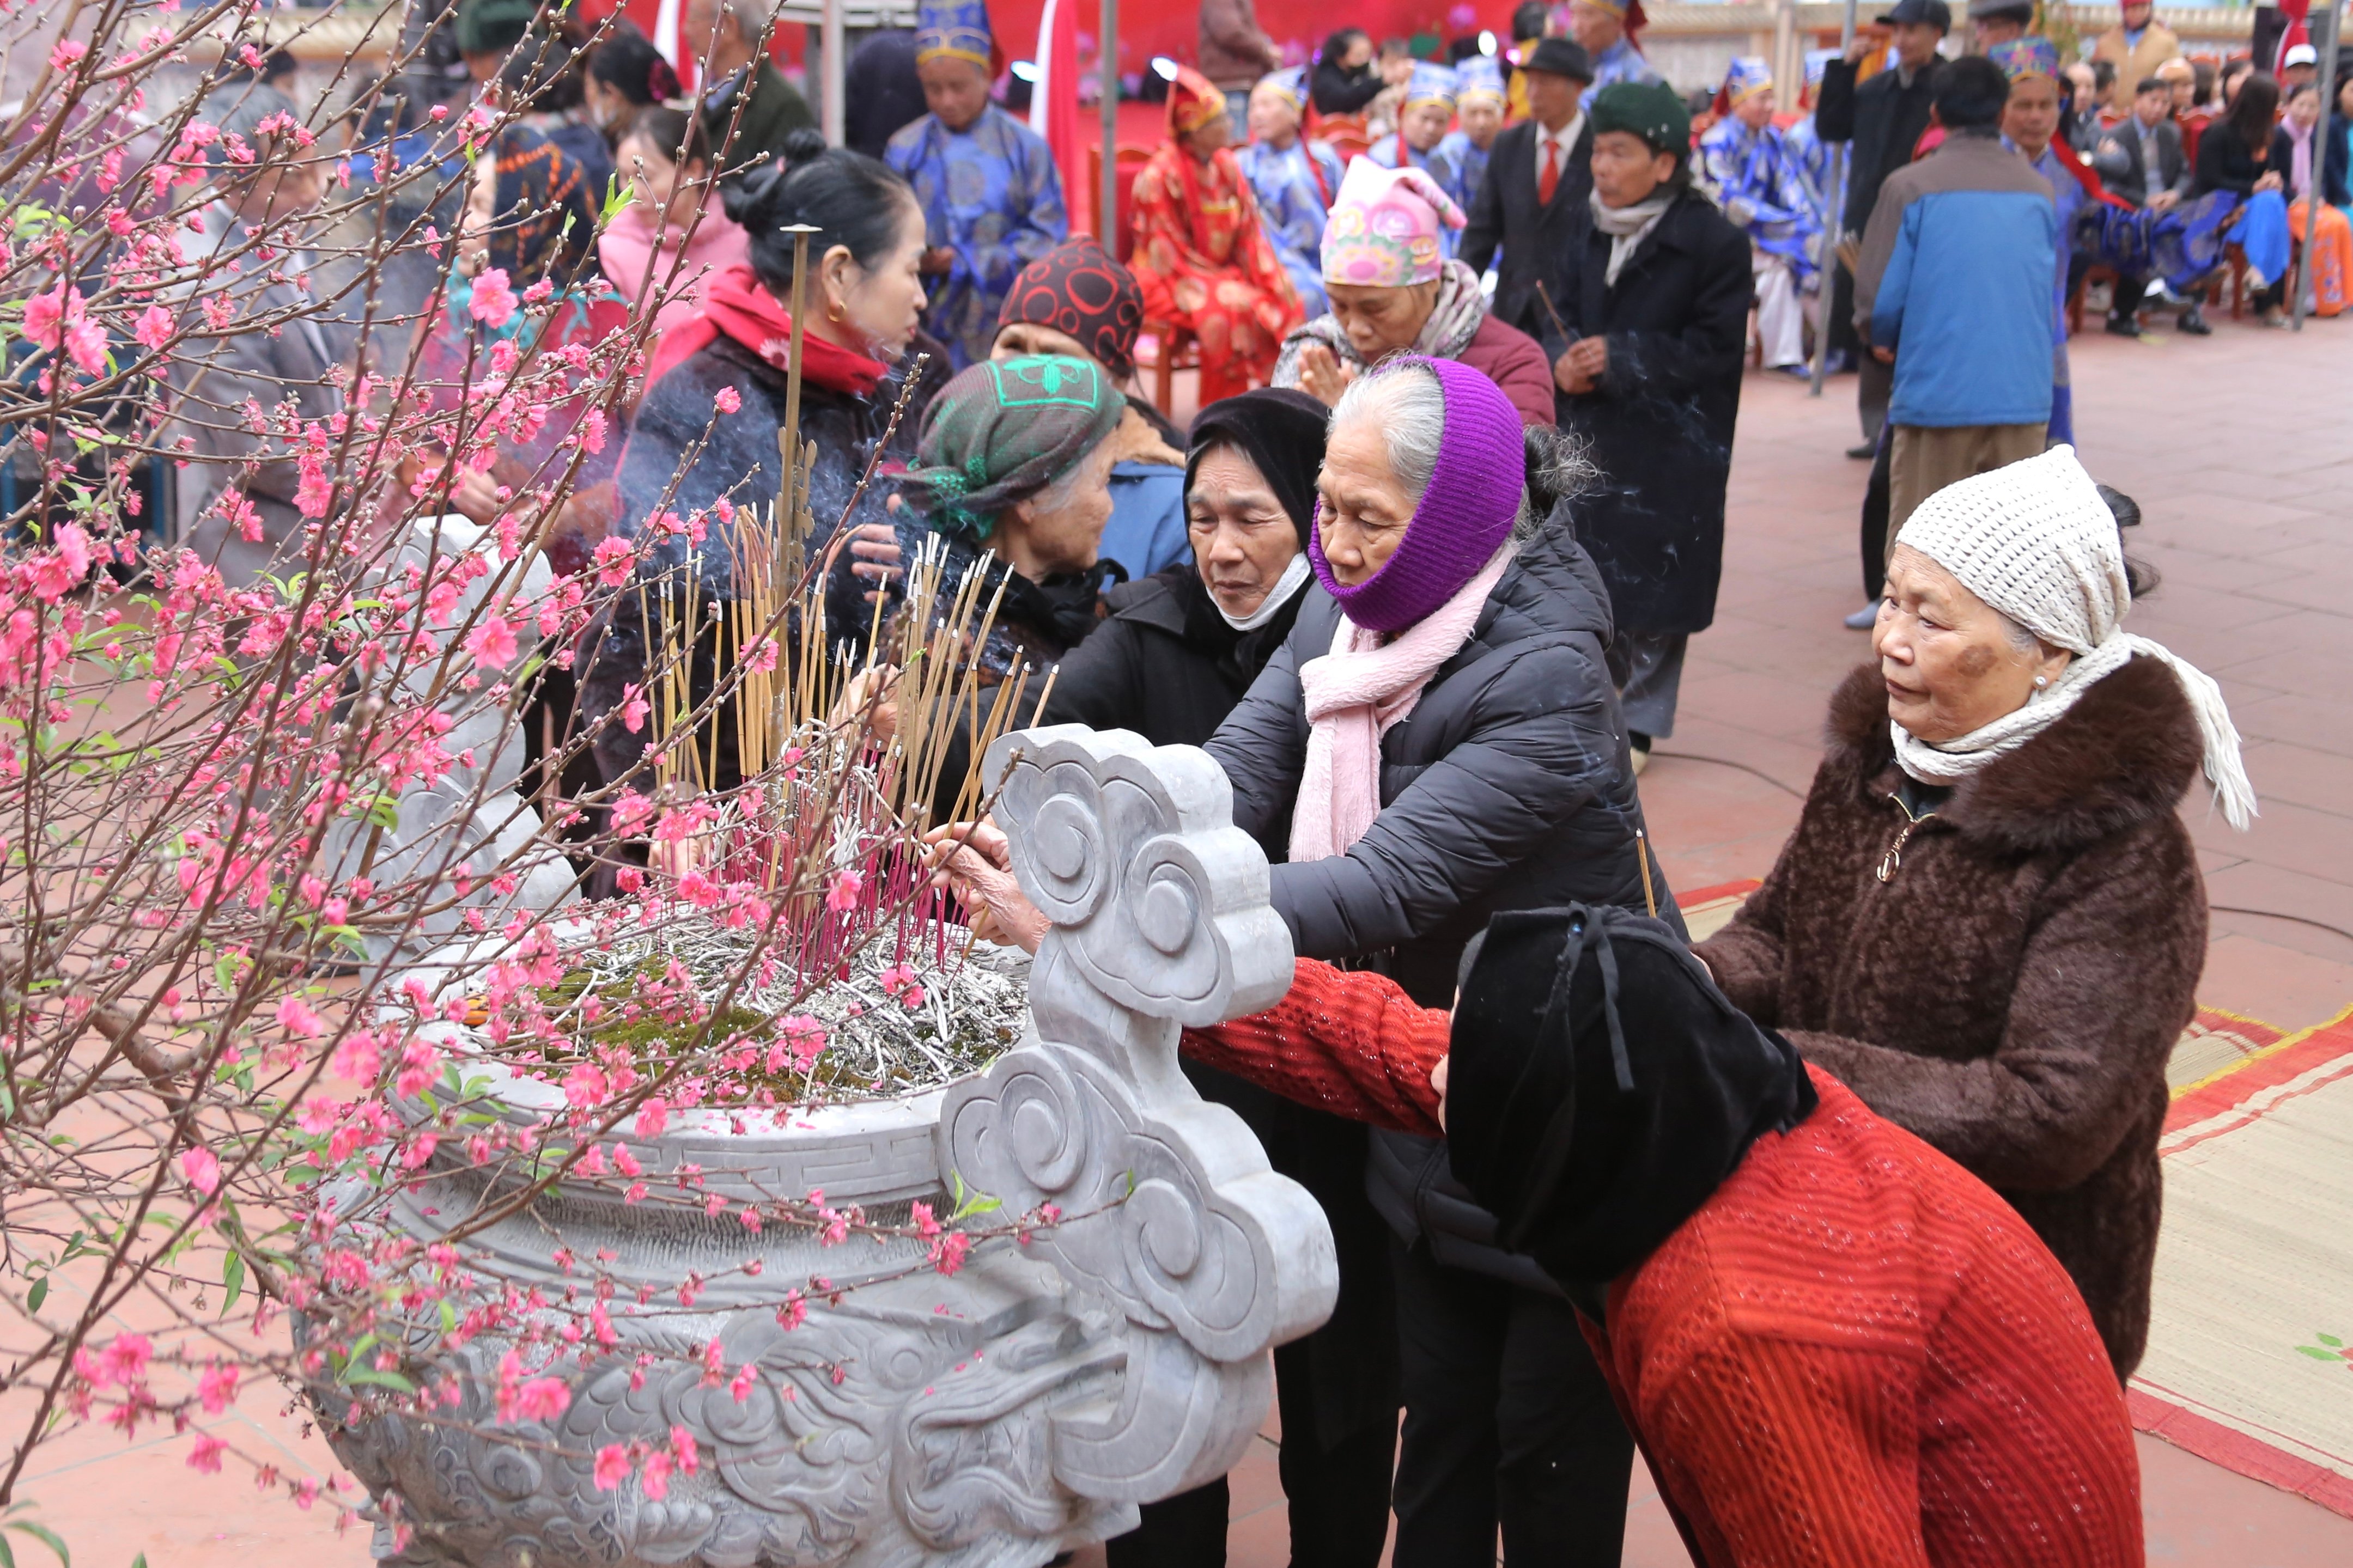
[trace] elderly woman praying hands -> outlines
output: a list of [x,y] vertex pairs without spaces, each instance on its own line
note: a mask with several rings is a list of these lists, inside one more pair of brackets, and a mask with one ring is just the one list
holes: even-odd
[[1922,1137],[2003,1194],[2075,1279],[2121,1379],[2144,1350],[2160,1199],[2158,1142],[2168,1104],[2165,1062],[2187,1022],[2206,952],[2207,905],[2193,844],[2176,810],[2202,764],[2227,821],[2243,828],[2255,804],[2214,681],[2120,625],[2133,598],[2116,516],[2067,446],[1936,491],[1898,534],[1874,632],[1878,666],[1856,670],[1831,700],[1831,742],[1797,828],[1769,876],[1725,930],[1696,949],[1731,1000],[1851,1087],[1873,1110]]
[[1487,375],[1504,391],[1528,426],[1553,425],[1556,416],[1551,368],[1541,344],[1490,313],[1478,274],[1465,263],[1446,258],[1440,237],[1465,223],[1460,206],[1421,169],[1386,169],[1366,157],[1350,164],[1324,229],[1320,261],[1330,309],[1288,334],[1276,364],[1271,384],[1301,389],[1331,406],[1366,370],[1400,353],[1458,361]]

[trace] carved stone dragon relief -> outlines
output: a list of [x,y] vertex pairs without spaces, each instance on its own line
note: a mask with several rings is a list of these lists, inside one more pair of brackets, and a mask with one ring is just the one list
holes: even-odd
[[[1322,1323],[1337,1290],[1328,1224],[1305,1191],[1275,1173],[1239,1117],[1200,1100],[1176,1065],[1178,1030],[1261,1010],[1282,995],[1293,968],[1287,931],[1267,904],[1267,864],[1254,842],[1231,826],[1229,785],[1205,752],[1070,725],[1001,737],[985,765],[1024,889],[1054,921],[1032,969],[1030,1031],[987,1071],[871,1123],[881,1165],[906,1164],[915,1127],[930,1127],[938,1194],[960,1182],[1018,1214],[1052,1202],[1065,1216],[1022,1247],[983,1247],[953,1279],[916,1268],[913,1247],[827,1252],[776,1226],[758,1245],[769,1281],[827,1273],[850,1292],[791,1330],[776,1323],[773,1291],[715,1281],[691,1311],[614,1321],[623,1343],[570,1376],[572,1402],[554,1421],[489,1429],[505,1342],[486,1335],[456,1355],[463,1399],[440,1426],[388,1416],[330,1434],[379,1503],[376,1555],[418,1568],[609,1568],[831,1564],[1035,1568],[1065,1549],[1130,1529],[1136,1504],[1173,1494],[1229,1469],[1264,1417],[1272,1385],[1268,1350]],[[550,1251],[550,1226],[575,1251],[610,1250],[621,1279],[671,1289],[688,1268],[720,1277],[746,1256],[743,1234],[568,1195],[480,1237],[508,1270]],[[674,1426],[692,1433],[703,1462],[650,1500],[636,1479],[600,1491],[586,1457],[608,1443],[662,1443]],[[762,1373],[746,1398],[703,1378],[694,1360],[715,1335],[730,1367],[754,1362]],[[435,1210],[396,1199],[388,1223],[427,1242],[439,1228]],[[705,1130],[691,1152],[717,1183],[726,1159]],[[676,1163],[656,1138],[634,1145],[649,1170]],[[470,1206],[445,1184],[438,1205],[454,1215]]]

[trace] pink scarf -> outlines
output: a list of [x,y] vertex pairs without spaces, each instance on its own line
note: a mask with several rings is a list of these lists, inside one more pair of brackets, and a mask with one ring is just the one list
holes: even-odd
[[1289,858],[1296,863],[1342,855],[1365,834],[1380,810],[1378,765],[1381,736],[1409,714],[1432,675],[1469,640],[1489,595],[1515,551],[1507,541],[1472,578],[1435,611],[1384,646],[1375,633],[1340,617],[1329,655],[1308,660],[1300,669],[1306,716],[1312,727],[1293,816]]
[[2281,127],[2289,139],[2292,150],[2292,168],[2289,179],[2288,199],[2293,202],[2308,195],[2313,181],[2313,127],[2300,127],[2292,120],[2283,120]]

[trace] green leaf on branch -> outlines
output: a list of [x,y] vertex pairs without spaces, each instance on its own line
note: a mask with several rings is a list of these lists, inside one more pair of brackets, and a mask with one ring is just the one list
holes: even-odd
[[412,1394],[416,1393],[416,1385],[412,1381],[399,1373],[370,1367],[348,1368],[342,1380],[346,1384],[364,1384],[387,1387],[401,1393]]
[[46,1526],[28,1521],[11,1521],[5,1526],[5,1530],[18,1532],[41,1542],[54,1552],[64,1568],[70,1568],[70,1553],[64,1541]]
[[232,1250],[227,1253],[223,1265],[222,1279],[224,1296],[221,1309],[224,1315],[234,1310],[241,1295],[246,1271],[245,1260],[240,1253]]

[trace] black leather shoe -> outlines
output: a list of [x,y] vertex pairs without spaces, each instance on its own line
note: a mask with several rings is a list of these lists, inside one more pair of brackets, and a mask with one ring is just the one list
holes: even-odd
[[2179,331],[2192,335],[2204,336],[2211,334],[2212,329],[2203,317],[2202,310],[2194,307],[2182,314],[2178,322]]
[[1875,442],[1866,442],[1846,450],[1845,456],[1852,459],[1869,461],[1876,456],[1877,446]]
[[2110,317],[2105,323],[2105,331],[2109,334],[2136,339],[2141,334],[2137,322],[2130,319]]

